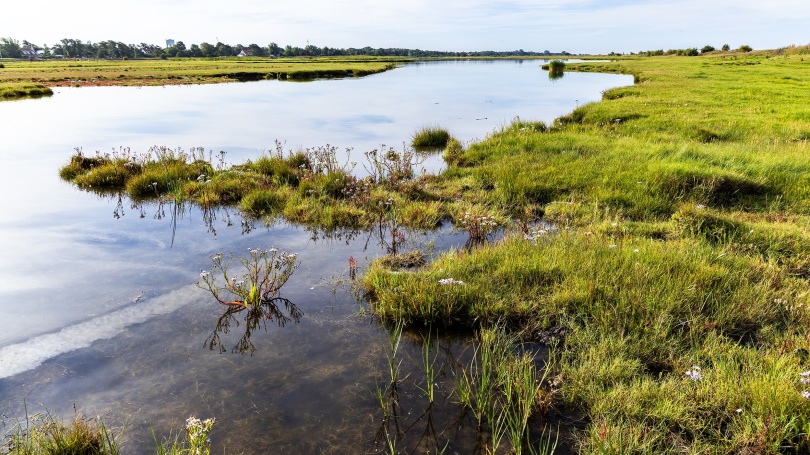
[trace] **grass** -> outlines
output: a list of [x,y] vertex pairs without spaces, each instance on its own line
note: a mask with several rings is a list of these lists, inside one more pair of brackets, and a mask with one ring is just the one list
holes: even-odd
[[53,95],[53,91],[49,88],[41,84],[35,83],[0,83],[0,101],[5,100],[10,100],[24,98],[33,98]]
[[60,421],[48,413],[27,416],[25,422],[18,423],[4,439],[1,452],[13,455],[115,455],[119,453],[118,446],[113,435],[100,419],[96,420],[87,419],[77,415],[69,422]]
[[417,149],[422,148],[428,148],[443,149],[447,147],[451,137],[449,133],[446,129],[436,126],[426,126],[417,131],[412,138],[412,146]]
[[235,58],[144,60],[84,60],[62,59],[27,61],[8,61],[0,74],[0,100],[52,95],[51,86],[152,86],[250,81],[266,79],[291,80],[301,81],[324,78],[360,77],[385,71],[394,68],[395,64],[410,59],[324,57],[320,58],[249,58],[245,59]]
[[[810,342],[810,163],[807,158],[810,135],[810,60],[804,61],[805,46],[766,52],[623,58],[607,63],[567,64],[566,70],[633,74],[636,84],[606,91],[601,102],[583,105],[549,125],[519,120],[468,146],[448,143],[448,169],[439,176],[416,176],[379,172],[369,179],[357,179],[339,165],[317,172],[311,161],[289,154],[224,170],[186,158],[186,166],[201,166],[188,174],[178,173],[175,197],[234,204],[255,193],[242,208],[283,216],[295,222],[334,227],[387,227],[395,246],[402,226],[451,221],[478,241],[434,257],[430,263],[396,271],[386,259],[373,262],[359,279],[377,319],[415,325],[485,329],[495,325],[556,344],[548,401],[561,412],[582,416],[583,425],[567,443],[580,453],[802,453],[810,451],[810,402],[806,375]],[[483,392],[471,389],[460,393],[468,403],[479,393],[477,412],[499,442],[517,437],[521,413],[497,420]],[[78,179],[108,165],[103,156],[74,158],[62,175],[87,188]],[[95,186],[140,173],[154,164],[136,158],[137,168],[99,173]],[[517,366],[505,375],[515,382],[530,373]],[[203,182],[196,181],[196,171],[207,174]],[[258,191],[271,191],[275,196],[260,197]]]
[[[372,263],[362,281],[378,318],[404,318],[408,323],[482,327],[501,322],[541,337],[548,330],[563,327],[557,357],[555,407],[584,415],[586,424],[573,443],[579,453],[731,453],[775,453],[810,450],[810,407],[800,373],[809,369],[805,352],[810,348],[808,280],[810,225],[807,110],[799,100],[810,95],[810,65],[798,53],[779,52],[770,54],[635,58],[609,63],[570,64],[565,69],[635,74],[636,85],[607,91],[602,102],[581,106],[547,128],[528,128],[523,121],[507,126],[456,155],[451,166],[434,184],[511,218],[511,233],[499,242],[484,242],[474,249],[446,252],[425,267],[413,271],[392,273],[380,263]],[[551,229],[521,214],[542,214]],[[700,379],[684,374],[699,365]]]

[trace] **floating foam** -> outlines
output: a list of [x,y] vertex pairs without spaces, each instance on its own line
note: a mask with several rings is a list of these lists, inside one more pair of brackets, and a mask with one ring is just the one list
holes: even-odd
[[0,349],[0,379],[9,377],[36,368],[44,362],[57,356],[90,346],[95,341],[111,338],[122,332],[129,326],[147,321],[153,317],[169,313],[189,303],[197,289],[193,284],[157,297],[134,304],[120,310],[80,323],[66,327],[57,332],[34,337],[24,342],[6,346]]

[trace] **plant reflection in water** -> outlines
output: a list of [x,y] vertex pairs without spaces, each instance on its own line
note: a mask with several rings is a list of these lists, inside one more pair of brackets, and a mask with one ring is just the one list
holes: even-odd
[[292,321],[298,323],[303,313],[290,300],[279,296],[280,290],[300,265],[296,254],[283,251],[273,248],[267,250],[249,248],[247,257],[237,257],[244,271],[240,274],[228,274],[233,258],[232,252],[225,261],[221,252],[211,256],[211,264],[209,272],[201,269],[197,286],[209,292],[226,310],[218,320],[216,327],[205,343],[211,350],[218,348],[222,353],[227,350],[219,334],[228,334],[232,326],[239,326],[240,318],[236,315],[244,315],[245,333],[231,351],[242,354],[248,352],[252,355],[256,349],[250,340],[252,334],[258,328],[266,328],[267,323],[274,321],[281,327]]

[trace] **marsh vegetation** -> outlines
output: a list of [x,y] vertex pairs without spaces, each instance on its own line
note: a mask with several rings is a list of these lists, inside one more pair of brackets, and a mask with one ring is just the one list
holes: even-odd
[[[369,314],[389,328],[390,340],[383,371],[370,392],[379,403],[377,440],[387,453],[424,449],[438,453],[448,447],[443,426],[430,417],[438,402],[455,403],[475,422],[471,446],[480,452],[554,452],[557,438],[550,426],[549,410],[578,419],[562,430],[564,446],[580,453],[800,453],[810,450],[810,354],[810,298],[806,290],[810,273],[810,166],[806,158],[810,136],[806,100],[810,94],[810,68],[799,53],[641,57],[612,62],[568,65],[565,70],[633,74],[637,85],[605,91],[602,102],[586,104],[550,123],[518,120],[465,147],[450,137],[444,148],[448,169],[436,176],[412,172],[419,155],[410,150],[380,149],[365,154],[368,176],[360,178],[332,146],[298,150],[277,149],[256,160],[230,166],[204,151],[157,148],[145,153],[75,154],[59,175],[87,190],[126,192],[130,197],[188,201],[204,206],[237,206],[246,214],[331,229],[377,229],[389,242],[388,255],[353,273]],[[469,238],[468,245],[437,252],[408,253],[401,250],[404,227],[432,228],[449,222]],[[475,334],[461,369],[447,368],[440,340],[452,329]],[[404,368],[399,344],[406,333],[416,333],[419,357]],[[399,410],[405,396],[421,399],[427,411],[408,418]],[[529,342],[552,348],[548,362],[538,362]],[[224,303],[254,299],[234,285]],[[408,375],[415,365],[424,373]]]

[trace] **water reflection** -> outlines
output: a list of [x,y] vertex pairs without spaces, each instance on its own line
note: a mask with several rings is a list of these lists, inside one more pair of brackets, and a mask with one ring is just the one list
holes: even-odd
[[267,330],[267,324],[275,322],[280,328],[291,322],[298,323],[304,312],[288,299],[280,297],[276,297],[252,306],[236,304],[226,304],[225,312],[218,318],[215,328],[204,344],[211,350],[218,349],[221,354],[228,350],[221,335],[230,333],[232,327],[244,326],[244,333],[229,351],[233,353],[243,354],[248,352],[251,356],[256,352],[256,348],[251,339],[253,332],[259,329]]

